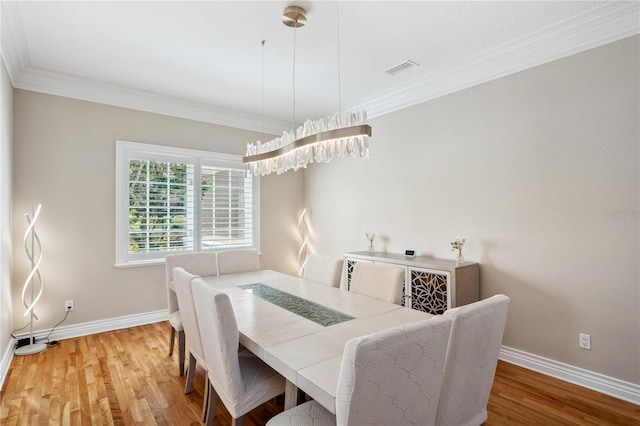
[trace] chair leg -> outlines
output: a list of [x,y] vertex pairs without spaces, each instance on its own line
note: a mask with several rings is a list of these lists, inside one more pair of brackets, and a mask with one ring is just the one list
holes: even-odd
[[172,356],[174,347],[175,335],[175,328],[172,327],[174,326],[171,326],[170,339],[169,356]]
[[302,403],[306,402],[306,393],[300,389],[298,389],[297,398],[297,405],[304,404]]
[[209,381],[209,387],[208,394],[209,392],[208,405],[208,411],[206,420],[205,424],[208,426],[212,426],[214,421],[215,414],[217,405],[218,397],[212,384]]
[[195,374],[196,366],[196,360],[194,356],[190,353],[189,356],[189,363],[187,369],[187,376],[184,393],[189,394],[190,393],[192,389],[192,385]]
[[210,383],[208,378],[208,374],[205,374],[205,384],[204,391],[203,406],[201,416],[201,420],[203,423],[206,422],[208,412],[210,407],[209,408],[209,403]]
[[180,331],[178,332],[179,358],[179,374],[180,376],[184,376],[185,354],[185,338],[184,331]]

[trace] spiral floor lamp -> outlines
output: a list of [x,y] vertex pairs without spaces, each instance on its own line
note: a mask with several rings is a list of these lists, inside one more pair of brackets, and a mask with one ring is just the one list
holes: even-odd
[[307,219],[307,210],[305,207],[299,218],[298,225],[298,230],[301,237],[301,244],[300,249],[298,255],[298,261],[300,266],[299,273],[300,276],[303,276],[304,271],[309,255],[309,250],[307,246],[309,238],[309,229]]
[[33,310],[41,296],[44,288],[42,278],[38,269],[42,258],[42,248],[41,243],[36,231],[35,226],[40,214],[43,205],[39,204],[33,208],[32,217],[27,213],[25,216],[28,222],[28,226],[23,239],[26,254],[31,263],[31,270],[23,286],[22,293],[22,302],[26,310],[24,316],[30,315],[30,329],[29,344],[21,347],[15,350],[15,355],[28,355],[38,353],[44,351],[48,346],[43,343],[36,343],[33,334],[33,321],[39,319]]

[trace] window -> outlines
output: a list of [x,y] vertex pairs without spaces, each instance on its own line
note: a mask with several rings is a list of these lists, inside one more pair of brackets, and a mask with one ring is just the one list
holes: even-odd
[[237,248],[259,248],[259,179],[245,176],[245,169],[240,156],[121,141],[116,141],[116,266],[124,266],[161,261],[169,253]]

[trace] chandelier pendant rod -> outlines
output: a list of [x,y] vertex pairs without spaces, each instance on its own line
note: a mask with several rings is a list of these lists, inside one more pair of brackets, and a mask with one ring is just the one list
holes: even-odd
[[298,22],[296,17],[294,21],[293,30],[293,45],[292,76],[292,107],[291,130],[295,132],[295,121],[296,99],[296,83],[295,79],[296,73],[296,37]]
[[339,27],[340,29],[339,18],[339,0],[336,0],[336,23],[337,45],[337,60],[338,82],[338,113],[342,115],[342,109],[341,88],[341,70],[340,47],[340,32]]

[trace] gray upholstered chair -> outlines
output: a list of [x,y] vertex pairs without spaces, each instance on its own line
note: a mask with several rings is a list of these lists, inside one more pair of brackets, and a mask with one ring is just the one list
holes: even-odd
[[447,343],[450,335],[451,318],[436,317],[432,319],[417,322],[378,332],[367,336],[350,339],[345,346],[336,393],[336,412],[335,416],[314,400],[285,411],[270,420],[267,426],[304,425],[314,426],[345,425],[361,426],[372,425],[435,425],[436,412],[440,395]]
[[451,335],[448,346],[441,396],[437,412],[436,425],[464,425],[477,426],[483,424],[487,418],[486,409],[493,382],[508,311],[510,299],[504,295],[497,295],[481,301],[448,310],[443,314],[443,318],[450,318],[452,322]]
[[334,287],[339,287],[343,265],[343,259],[328,256],[312,254],[306,259],[303,276],[307,280],[318,282]]
[[285,392],[285,379],[249,351],[238,352],[239,342],[239,332],[234,312],[228,295],[208,285],[202,279],[196,278],[192,282],[193,297],[208,371],[209,383],[209,398],[206,425],[212,425],[218,398],[220,398],[232,417],[234,425],[241,424],[245,414],[267,401]]
[[213,276],[218,275],[217,260],[215,252],[201,252],[199,253],[187,253],[167,255],[165,259],[165,273],[169,318],[169,322],[171,327],[170,340],[169,356],[173,356],[173,352],[176,332],[178,332],[179,366],[179,372],[180,376],[184,376],[185,352],[185,337],[183,324],[175,291],[171,288],[173,284],[173,269],[176,267],[181,267],[186,271],[192,274],[202,276]]
[[258,250],[253,249],[238,249],[240,250],[218,251],[217,258],[220,276],[221,275],[255,271],[260,270],[260,263]]
[[390,265],[377,263],[357,262],[354,266],[351,277],[350,286],[350,291],[361,294],[380,299],[391,303],[400,304],[402,300],[402,294],[405,275],[404,270]]

